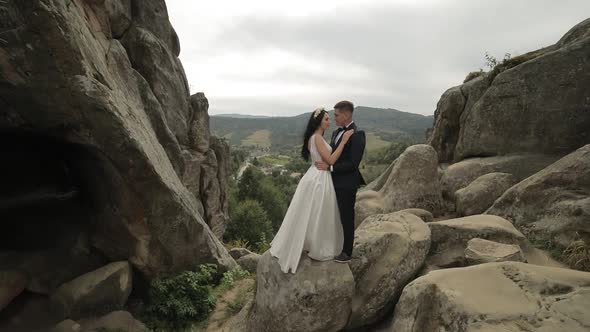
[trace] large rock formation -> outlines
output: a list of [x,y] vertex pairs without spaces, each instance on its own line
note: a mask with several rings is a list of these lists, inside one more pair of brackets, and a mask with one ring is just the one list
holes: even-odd
[[392,309],[403,288],[418,272],[424,262],[430,246],[430,231],[426,223],[416,216],[409,213],[400,212],[384,215],[375,215],[366,219],[356,231],[353,255],[350,265],[356,286],[352,302],[352,311],[347,328],[354,328],[375,323],[385,317]]
[[590,18],[574,27],[555,45],[516,57],[498,66],[490,74],[446,91],[437,106],[434,129],[428,142],[436,148],[440,162],[458,161],[468,157],[501,155],[526,152],[556,155],[564,155],[590,142],[590,115],[589,90],[585,87],[590,86],[590,62],[587,57],[590,52]]
[[486,331],[557,331],[580,332],[590,330],[590,318],[587,314],[587,309],[590,304],[590,273],[557,268],[543,267],[521,263],[506,262],[484,264],[471,267],[434,271],[413,281],[404,290],[395,311],[393,323],[386,330],[391,332]]
[[454,202],[456,191],[466,187],[479,177],[488,174],[497,172],[511,174],[515,179],[515,181],[520,181],[534,174],[560,158],[556,156],[533,154],[522,154],[520,155],[513,155],[489,157],[483,157],[469,158],[450,165],[442,171],[441,184],[443,193],[443,197],[447,200]]
[[[11,220],[20,213],[33,213],[40,203],[76,195],[84,203],[75,222],[86,222],[93,250],[97,249],[111,261],[127,260],[139,271],[147,276],[193,268],[201,263],[215,263],[225,268],[236,265],[207,224],[221,236],[226,213],[224,160],[225,146],[207,141],[204,95],[197,95],[198,107],[192,106],[185,74],[178,57],[180,49],[177,37],[168,19],[164,0],[128,1],[52,0],[26,1],[9,0],[2,3],[0,31],[0,134],[18,148],[24,138],[38,144],[51,141],[58,152],[54,157],[74,189],[67,192],[2,192],[2,196],[23,198],[0,203],[3,220]],[[15,166],[7,181],[14,188],[29,178],[24,163]]]
[[352,298],[354,291],[354,281],[353,276],[347,264],[341,264],[333,262],[319,262],[313,261],[304,254],[301,259],[296,274],[283,273],[276,259],[267,251],[260,259],[257,272],[257,289],[255,302],[251,315],[248,319],[249,331],[257,332],[292,331],[339,331],[345,326],[350,313]]
[[510,220],[532,241],[547,247],[556,247],[562,249],[574,241],[579,239],[590,241],[590,145],[586,145],[523,181],[514,186],[500,197],[486,213],[502,216]]
[[357,226],[367,217],[374,214],[394,212],[410,208],[418,208],[426,210],[436,216],[442,211],[442,201],[440,185],[438,179],[438,165],[436,153],[432,147],[421,144],[408,147],[393,163],[387,171],[371,185],[372,190],[359,193],[357,200],[355,222]]

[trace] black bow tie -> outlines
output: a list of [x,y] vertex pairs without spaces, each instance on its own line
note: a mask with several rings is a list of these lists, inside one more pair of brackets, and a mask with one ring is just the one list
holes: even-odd
[[341,132],[346,130],[348,128],[346,127],[339,127],[338,130],[338,132]]

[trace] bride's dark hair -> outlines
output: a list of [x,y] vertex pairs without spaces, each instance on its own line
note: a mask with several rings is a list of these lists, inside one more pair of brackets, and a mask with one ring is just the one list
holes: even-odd
[[310,153],[308,146],[309,140],[314,133],[321,124],[325,114],[327,113],[323,108],[319,108],[311,113],[304,135],[303,145],[301,151],[301,156],[305,161],[309,161],[309,157]]

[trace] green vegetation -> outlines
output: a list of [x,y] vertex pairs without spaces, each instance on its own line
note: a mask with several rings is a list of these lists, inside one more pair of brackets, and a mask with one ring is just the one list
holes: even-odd
[[192,323],[202,321],[206,319],[215,306],[216,301],[212,293],[213,276],[216,271],[216,265],[206,264],[208,265],[201,265],[197,271],[186,271],[176,276],[164,277],[155,279],[150,283],[149,296],[149,304],[145,309],[143,321],[155,331],[183,330],[189,327]]
[[[221,278],[215,278],[217,269],[215,265],[208,264],[200,266],[197,271],[186,271],[177,275],[155,279],[150,283],[148,304],[140,314],[141,318],[153,332],[176,331],[199,331],[208,325],[210,316],[221,301],[228,306],[221,306],[219,310],[225,310],[226,319],[238,312],[245,304],[253,291],[253,287],[240,288],[234,297],[227,296],[239,281],[254,278],[251,274],[240,267],[225,272]],[[105,330],[104,332],[119,332],[117,331]]]
[[255,246],[248,246],[255,251],[259,251],[265,247],[264,242],[272,236],[272,225],[266,212],[258,201],[249,199],[244,201],[239,202],[230,215],[230,221],[225,232],[224,237],[227,241],[241,240],[249,244],[255,244]]
[[266,175],[256,166],[250,166],[243,173],[238,182],[230,181],[229,192],[229,206],[230,217],[224,237],[226,243],[238,243],[251,250],[262,253],[269,248],[269,243],[281,224],[297,184],[297,179],[276,172]]
[[466,77],[463,82],[464,83],[466,83],[472,80],[482,76],[486,74],[485,73],[481,68],[479,71],[470,72]]

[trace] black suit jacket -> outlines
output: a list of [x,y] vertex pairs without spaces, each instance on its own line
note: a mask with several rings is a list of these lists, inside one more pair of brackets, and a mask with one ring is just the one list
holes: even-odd
[[[353,189],[355,190],[362,185],[366,184],[359,170],[359,166],[364,153],[366,141],[365,132],[361,130],[353,123],[345,130],[355,130],[355,132],[350,138],[344,147],[340,157],[333,166],[332,177],[335,189]],[[338,146],[342,139],[337,142],[335,142],[339,130],[335,130],[332,134],[331,145],[334,151]]]

